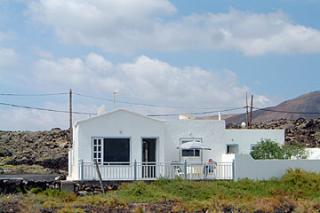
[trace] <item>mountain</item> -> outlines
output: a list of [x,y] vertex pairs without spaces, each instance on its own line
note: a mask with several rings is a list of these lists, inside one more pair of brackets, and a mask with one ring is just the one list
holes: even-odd
[[[257,110],[253,112],[253,123],[259,123],[274,120],[284,119],[291,120],[295,120],[299,118],[314,119],[320,117],[320,95],[320,91],[316,91],[314,92],[308,93],[291,100],[288,100],[276,106],[272,107],[265,108],[265,110]],[[227,124],[233,123],[234,124],[239,124],[246,121],[246,114],[235,115],[230,117],[225,120]],[[310,112],[319,112],[318,114],[303,114]],[[287,112],[303,112],[301,113],[285,113]],[[274,111],[281,111],[279,112],[272,112]]]

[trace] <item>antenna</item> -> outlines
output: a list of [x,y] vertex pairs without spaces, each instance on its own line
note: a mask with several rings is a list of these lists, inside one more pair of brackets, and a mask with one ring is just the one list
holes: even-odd
[[113,100],[114,110],[116,107],[116,94],[117,96],[119,92],[115,90],[113,92]]

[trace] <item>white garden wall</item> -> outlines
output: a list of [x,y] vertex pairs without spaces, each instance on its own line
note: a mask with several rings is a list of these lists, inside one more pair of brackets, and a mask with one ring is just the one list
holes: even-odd
[[[166,124],[166,132],[167,134],[165,150],[165,157],[166,161],[182,161],[186,160],[191,163],[195,163],[208,162],[209,159],[212,159],[218,162],[221,162],[221,154],[225,152],[225,147],[224,143],[225,139],[225,121],[205,120],[177,120],[173,121],[168,121]],[[195,157],[187,158],[180,158],[179,151],[177,148],[180,144],[180,139],[184,138],[201,138],[203,143],[207,146],[211,148],[211,150],[202,150],[202,158],[193,158]]]
[[302,169],[306,171],[315,172],[320,172],[320,160],[255,160],[249,155],[236,155],[234,162],[234,179],[237,180],[246,178],[260,180],[265,180],[273,178],[279,178],[285,174],[287,170],[291,168],[296,169]]
[[278,143],[279,144],[284,144],[285,140],[285,134],[283,129],[227,129],[226,132],[226,137],[225,144],[238,144],[239,146],[239,153],[237,154],[249,154],[251,150],[251,147],[256,144],[262,140],[269,139],[274,141]]

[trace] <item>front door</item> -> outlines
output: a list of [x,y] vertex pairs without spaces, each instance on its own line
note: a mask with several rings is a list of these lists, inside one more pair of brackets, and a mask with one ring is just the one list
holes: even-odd
[[157,139],[155,138],[143,138],[142,141],[142,177],[145,178],[155,178],[156,176],[156,149]]

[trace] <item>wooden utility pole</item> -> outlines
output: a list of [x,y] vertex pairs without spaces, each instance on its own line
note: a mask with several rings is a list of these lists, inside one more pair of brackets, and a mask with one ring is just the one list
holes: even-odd
[[246,125],[248,128],[249,124],[249,109],[248,106],[249,108],[248,103],[248,94],[246,91]]
[[102,193],[105,194],[104,186],[103,185],[103,181],[101,175],[101,174],[97,160],[94,161],[96,167],[96,171],[98,176],[101,189]]
[[70,135],[71,145],[73,141],[73,133],[72,129],[73,131],[72,127],[73,129],[72,116],[72,89],[70,89],[69,94],[69,127]]
[[250,110],[250,127],[252,125],[253,121],[253,97],[255,96],[251,95],[251,99]]

